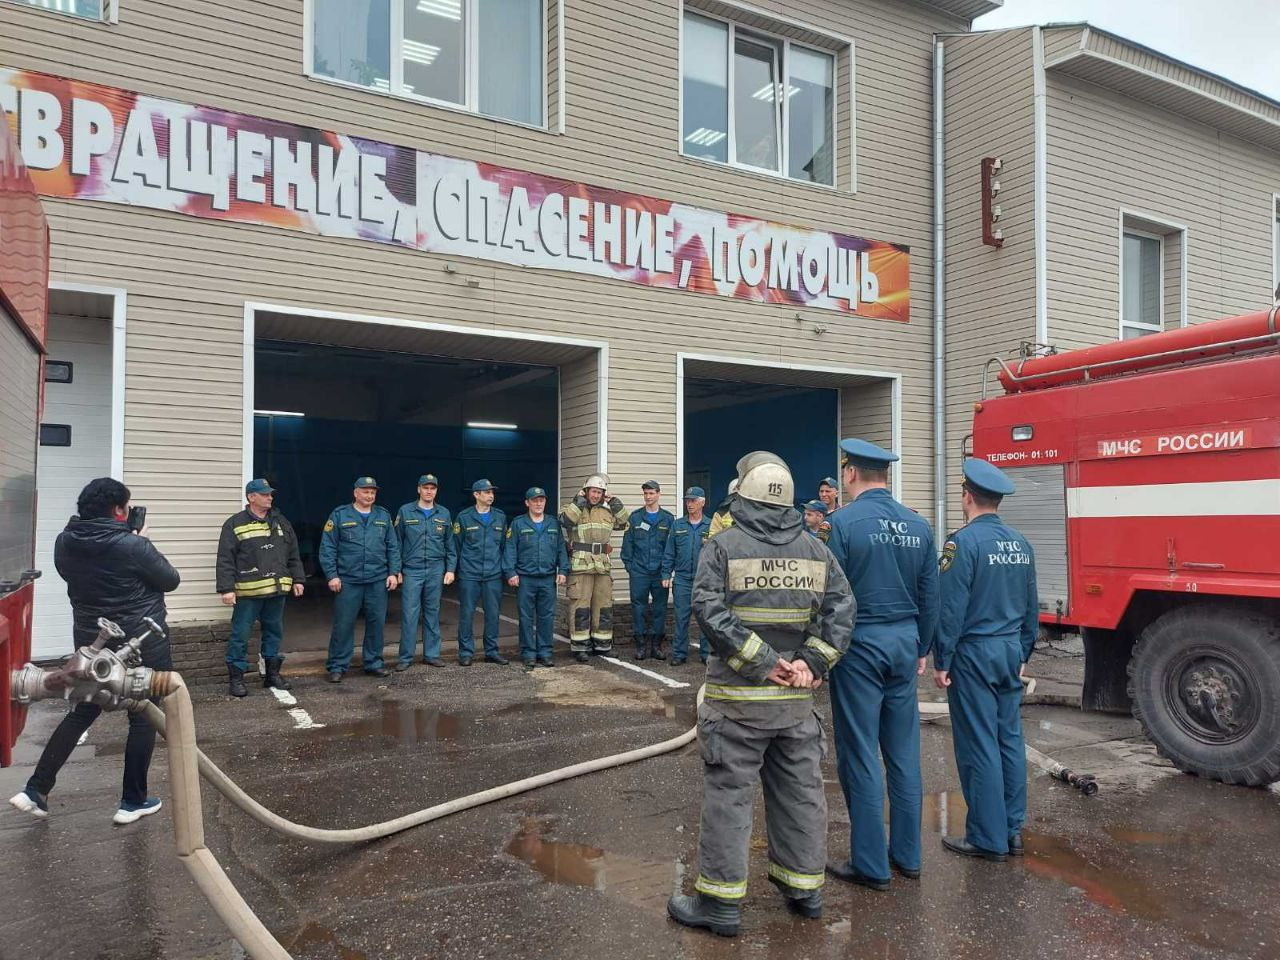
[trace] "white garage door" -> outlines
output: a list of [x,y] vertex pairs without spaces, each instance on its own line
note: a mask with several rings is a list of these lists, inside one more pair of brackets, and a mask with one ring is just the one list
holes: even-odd
[[75,510],[78,493],[89,480],[111,474],[111,322],[97,318],[51,316],[48,333],[48,363],[51,368],[60,361],[70,364],[71,383],[46,381],[42,436],[37,465],[38,498],[36,565],[44,574],[36,583],[35,609],[32,659],[58,658],[73,650],[71,610],[64,581],[58,576],[53,563],[53,542]]

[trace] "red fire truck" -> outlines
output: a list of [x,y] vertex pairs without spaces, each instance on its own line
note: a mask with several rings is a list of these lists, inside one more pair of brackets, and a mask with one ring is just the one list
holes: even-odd
[[8,125],[0,110],[0,767],[10,764],[12,747],[25,720],[25,708],[9,704],[10,669],[23,666],[30,654],[34,571],[36,488],[36,459],[43,378],[42,374],[47,315],[48,263],[48,230],[41,206]]
[[985,398],[975,406],[973,451],[1011,473],[1019,491],[1002,505],[1001,515],[1024,533],[1036,550],[1042,626],[1048,632],[1080,632],[1085,650],[1084,708],[1132,711],[1161,753],[1185,771],[1231,783],[1262,785],[1280,780],[1280,337],[1276,303],[1270,310],[1081,350],[1015,362],[995,361],[1004,395]]

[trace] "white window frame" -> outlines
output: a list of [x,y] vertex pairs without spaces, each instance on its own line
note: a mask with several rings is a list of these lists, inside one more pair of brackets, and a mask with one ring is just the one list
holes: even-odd
[[557,132],[564,133],[563,105],[565,76],[564,55],[564,20],[562,0],[542,0],[542,24],[539,61],[541,65],[542,109],[541,123],[533,123],[482,113],[478,108],[478,31],[472,27],[476,14],[477,0],[462,0],[464,7],[464,104],[403,92],[403,27],[405,3],[413,0],[390,0],[391,35],[390,54],[390,84],[393,89],[387,91],[316,73],[314,67],[314,0],[304,0],[303,49],[303,72],[309,79],[371,94],[439,108],[542,132],[549,132],[548,73],[547,56],[549,47],[550,7],[555,2],[558,11],[557,30],[560,51],[557,68],[560,97],[560,119]]
[[[1122,218],[1120,239],[1119,282],[1119,338],[1123,341],[1126,329],[1131,328],[1153,333],[1164,332],[1165,302],[1165,269],[1164,265],[1165,249],[1165,237],[1160,234],[1125,225]],[[1125,294],[1124,286],[1125,270],[1125,247],[1124,240],[1128,235],[1157,241],[1159,245],[1157,290],[1159,296],[1157,312],[1157,322],[1153,324],[1145,321],[1127,319],[1124,314]]]
[[[841,77],[838,51],[813,44],[797,41],[763,28],[748,25],[681,1],[679,15],[678,74],[678,116],[676,134],[677,152],[682,159],[745,172],[805,186],[837,191],[840,178],[840,128],[839,90]],[[735,41],[738,28],[748,36],[780,43],[783,48],[782,68],[787,72],[778,78],[784,92],[789,87],[791,52],[793,46],[830,57],[832,61],[832,166],[833,182],[829,184],[789,176],[789,97],[784,96],[780,113],[779,150],[779,170],[775,171],[736,161],[736,129],[733,98],[735,79]],[[727,47],[728,59],[727,82],[727,161],[723,162],[685,153],[683,114],[684,60],[684,24],[688,14],[724,24],[728,27]],[[795,23],[797,27],[827,38],[836,44],[847,48],[850,74],[850,130],[854,130],[854,44],[851,39],[827,33],[802,23]],[[856,192],[856,165],[851,157],[850,192]],[[745,6],[740,8],[745,13],[754,12]]]
[[[117,24],[119,17],[119,6],[120,0],[102,0],[101,16],[97,18],[84,17],[69,11],[60,9],[55,6],[47,6],[30,3],[25,0],[5,0],[17,6],[32,10],[70,18],[75,21],[89,23],[104,23]],[[56,4],[58,0],[48,0]]]

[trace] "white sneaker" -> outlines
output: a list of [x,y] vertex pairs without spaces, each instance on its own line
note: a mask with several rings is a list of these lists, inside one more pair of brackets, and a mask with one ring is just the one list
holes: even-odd
[[18,810],[30,814],[39,819],[47,818],[48,814],[47,805],[38,799],[32,797],[25,789],[9,799],[9,803]]
[[113,824],[124,825],[132,823],[143,817],[158,812],[162,806],[162,801],[158,798],[148,798],[142,805],[136,805],[122,803],[113,817]]

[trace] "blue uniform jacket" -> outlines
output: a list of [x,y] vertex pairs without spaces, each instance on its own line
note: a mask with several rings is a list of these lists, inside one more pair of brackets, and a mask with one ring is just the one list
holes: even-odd
[[697,524],[692,523],[687,517],[675,518],[664,549],[661,571],[661,580],[669,580],[675,578],[691,581],[696,572],[701,549],[706,540],[710,525],[710,518],[704,513],[702,520]]
[[1039,608],[1033,550],[1024,537],[994,514],[985,514],[977,517],[950,537],[944,546],[941,562],[941,622],[935,654],[936,669],[948,670],[957,645],[967,638],[1007,637],[1020,639],[1023,663],[1030,658],[1038,632]]
[[430,564],[443,562],[445,571],[453,571],[457,562],[457,543],[453,536],[451,515],[448,509],[437,504],[429,518],[425,517],[415,500],[400,507],[394,522],[400,545],[403,571],[426,570]]
[[375,503],[366,519],[349,503],[332,510],[323,530],[319,554],[320,566],[327,580],[337,577],[354,584],[372,583],[401,572],[400,547],[390,512]]
[[526,513],[512,521],[507,530],[503,561],[504,577],[509,580],[512,576],[542,576],[569,573],[569,557],[560,525],[555,517],[544,515],[542,530],[538,529],[530,517]]
[[655,523],[649,524],[645,510],[641,507],[630,514],[630,526],[624,535],[621,551],[621,560],[628,572],[658,576],[661,572],[665,547],[675,520],[674,516],[669,511],[659,508]]
[[505,514],[497,508],[490,508],[491,523],[487,525],[480,522],[478,513],[473,505],[460,511],[454,522],[453,531],[457,546],[457,575],[459,579],[476,580],[499,579],[503,572],[503,555],[507,525]]
[[927,521],[898,503],[886,489],[869,489],[831,516],[828,547],[839,561],[852,586],[857,604],[856,624],[888,623],[915,618],[918,626],[918,657],[924,657],[934,644],[939,620],[939,585],[934,537]]

